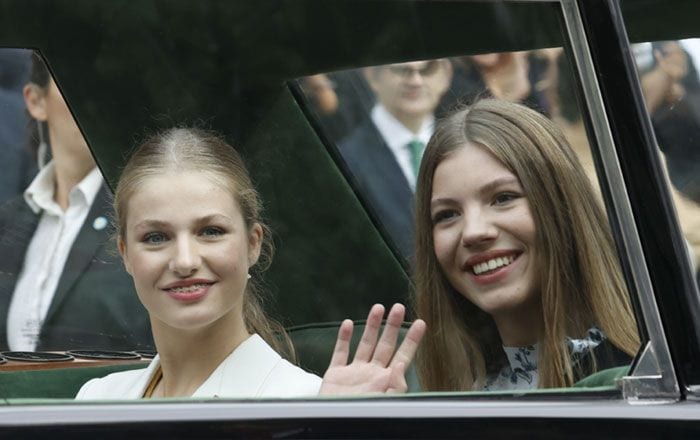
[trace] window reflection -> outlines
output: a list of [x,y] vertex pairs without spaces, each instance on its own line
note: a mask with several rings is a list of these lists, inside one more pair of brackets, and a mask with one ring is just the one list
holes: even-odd
[[432,134],[437,106],[449,87],[452,76],[452,64],[447,59],[439,59],[372,67],[362,70],[363,76],[375,97],[375,102],[365,119],[338,143],[340,152],[355,176],[359,184],[403,256],[409,257],[412,252],[413,220],[412,203],[419,164],[425,147]]
[[[17,173],[15,188],[0,208],[0,350],[24,352],[79,349],[127,350],[152,347],[149,325],[145,312],[136,298],[131,280],[118,259],[111,235],[111,195],[84,139],[56,83],[38,53],[1,49],[0,61],[7,62],[0,71],[16,72],[11,97],[14,106],[3,106],[3,123],[16,122],[7,128],[15,137],[2,146],[2,166]],[[38,168],[38,173],[27,183],[26,178]],[[3,172],[3,177],[13,174]]]
[[31,64],[31,51],[22,49],[0,49],[0,139],[2,172],[0,172],[0,203],[9,200],[22,192],[28,185],[36,172],[36,167],[31,148],[28,144],[28,115],[26,111],[22,91],[24,86],[27,82]]
[[311,108],[323,128],[325,135],[336,145],[362,196],[376,216],[399,254],[410,262],[413,254],[413,203],[418,166],[423,150],[434,130],[435,120],[444,116],[457,106],[471,103],[480,98],[491,97],[522,103],[551,117],[560,124],[584,162],[593,182],[597,182],[588,144],[574,95],[571,76],[562,48],[547,48],[529,51],[491,53],[441,59],[425,60],[318,74],[303,78],[299,82]]
[[700,38],[675,41],[661,41],[637,44],[633,47],[645,101],[652,123],[657,141],[666,165],[678,218],[687,243],[692,264],[699,278],[698,265],[700,258],[700,187],[700,151],[697,140],[700,130],[700,78],[697,66],[700,61]]

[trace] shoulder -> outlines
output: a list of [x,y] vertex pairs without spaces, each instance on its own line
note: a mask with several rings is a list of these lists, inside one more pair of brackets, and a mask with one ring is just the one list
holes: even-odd
[[16,247],[18,245],[25,246],[29,243],[25,243],[27,236],[31,237],[38,224],[39,216],[33,212],[24,199],[23,195],[19,195],[11,199],[0,204],[0,245]]
[[633,358],[629,355],[620,349],[607,339],[593,349],[593,355],[596,359],[596,370],[598,371],[619,366],[628,365],[632,362]]
[[114,200],[113,195],[110,191],[106,183],[103,181],[100,186],[93,202],[93,206],[94,206],[101,211],[108,213],[110,213],[113,208],[113,202]]
[[379,132],[370,119],[367,119],[358,126],[345,138],[339,142],[339,146],[341,153],[350,155],[359,150],[364,150],[376,148],[376,144],[384,142]]
[[322,379],[314,374],[309,373],[285,360],[280,358],[268,376],[259,393],[259,397],[305,397],[318,395],[321,385]]
[[0,204],[0,218],[4,219],[7,218],[16,216],[18,213],[25,214],[33,214],[30,208],[27,204],[22,194],[20,194]]
[[622,366],[629,365],[632,361],[632,357],[617,347],[603,334],[605,333],[594,327],[589,329],[587,338],[580,340],[569,340],[569,347],[572,358],[572,363],[577,381],[599,371]]
[[99,400],[122,399],[136,399],[141,398],[152,372],[157,365],[155,360],[146,368],[137,369],[112,373],[104,377],[92,379],[83,385],[78,392],[75,398],[77,400]]
[[13,197],[8,199],[0,204],[0,211],[5,211],[15,209],[13,210],[20,209],[30,209],[26,202],[24,198],[23,194],[18,194]]
[[250,398],[254,397],[283,398],[300,397],[316,395],[320,388],[321,380],[318,376],[308,373],[285,360],[257,334],[250,337],[234,350],[195,393],[195,397],[207,397],[214,396],[236,398]]

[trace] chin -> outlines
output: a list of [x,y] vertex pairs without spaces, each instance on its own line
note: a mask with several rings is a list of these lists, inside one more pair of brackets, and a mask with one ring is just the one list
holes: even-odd
[[200,313],[186,313],[171,315],[160,320],[168,326],[182,330],[197,330],[209,326],[220,319],[222,317],[212,314],[198,312]]
[[541,309],[540,303],[535,303],[526,298],[513,298],[506,300],[492,302],[488,304],[484,304],[484,307],[479,307],[485,312],[491,315],[510,314],[515,314],[532,313],[533,308]]

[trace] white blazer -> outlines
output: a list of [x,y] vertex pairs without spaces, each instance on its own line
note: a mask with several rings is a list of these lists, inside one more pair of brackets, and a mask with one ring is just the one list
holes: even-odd
[[[321,378],[305,371],[283,359],[259,335],[254,334],[238,346],[216,369],[194,393],[191,397],[208,398],[216,397],[227,398],[287,398],[317,396],[321,383]],[[152,377],[159,365],[159,358],[157,355],[147,368],[113,373],[101,378],[92,379],[83,385],[76,396],[76,400],[138,399],[142,397]]]

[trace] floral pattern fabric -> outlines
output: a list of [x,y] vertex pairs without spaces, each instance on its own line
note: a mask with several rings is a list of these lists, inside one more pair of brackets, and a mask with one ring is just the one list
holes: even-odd
[[[537,388],[538,384],[538,370],[537,365],[539,357],[539,344],[518,347],[502,347],[508,360],[508,364],[499,371],[488,376],[483,390],[487,391],[506,390],[527,390]],[[582,339],[567,338],[567,344],[572,358],[572,362],[576,363],[584,356],[606,339],[602,331],[593,326]]]

